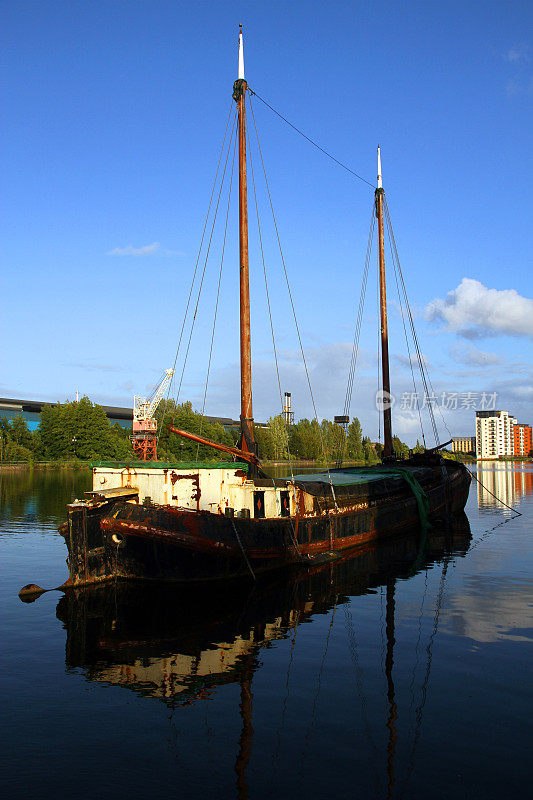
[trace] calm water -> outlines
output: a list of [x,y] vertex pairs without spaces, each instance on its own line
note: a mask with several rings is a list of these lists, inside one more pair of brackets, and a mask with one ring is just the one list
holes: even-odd
[[229,593],[124,590],[120,586],[69,596],[50,591],[32,604],[23,604],[16,594],[24,583],[55,587],[67,577],[65,546],[57,531],[66,503],[89,487],[90,475],[83,473],[0,474],[0,513],[3,715],[3,797],[150,798],[283,798],[293,796],[316,798],[495,798],[526,793],[530,782],[529,749],[532,711],[530,664],[532,652],[533,470],[500,467],[476,473],[486,488],[523,513],[518,519],[473,481],[466,517],[448,530],[433,530],[425,542],[417,533],[364,551],[355,558],[311,574],[297,573]]

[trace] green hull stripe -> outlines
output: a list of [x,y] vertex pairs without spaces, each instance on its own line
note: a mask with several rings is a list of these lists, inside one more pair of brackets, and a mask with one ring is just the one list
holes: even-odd
[[96,468],[129,469],[138,469],[151,470],[155,469],[194,470],[204,469],[208,470],[230,469],[248,470],[248,464],[241,462],[204,462],[197,461],[187,462],[135,461],[95,461],[91,463],[91,467]]

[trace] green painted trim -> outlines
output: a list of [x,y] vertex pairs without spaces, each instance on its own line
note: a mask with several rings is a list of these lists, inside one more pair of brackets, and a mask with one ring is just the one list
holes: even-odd
[[206,469],[214,470],[221,469],[241,469],[248,470],[248,464],[241,462],[207,462],[203,461],[181,462],[163,462],[159,461],[155,462],[145,461],[113,461],[95,461],[90,463],[92,468],[102,468],[125,469],[130,468],[137,469],[141,468],[146,469],[158,469],[193,470]]

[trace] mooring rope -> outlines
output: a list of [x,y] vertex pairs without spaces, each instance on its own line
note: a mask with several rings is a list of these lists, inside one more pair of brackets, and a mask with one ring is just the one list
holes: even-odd
[[255,582],[256,577],[247,555],[244,548],[234,522],[233,518],[230,518],[233,529],[235,533],[236,538],[240,547],[248,568]]

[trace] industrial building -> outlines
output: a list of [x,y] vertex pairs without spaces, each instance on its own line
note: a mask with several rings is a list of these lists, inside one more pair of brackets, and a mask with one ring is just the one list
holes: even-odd
[[[21,415],[26,421],[30,430],[34,431],[38,428],[42,408],[47,405],[56,405],[57,403],[46,401],[39,401],[20,399],[0,398],[0,417],[4,417],[9,420]],[[104,410],[111,423],[117,423],[126,428],[131,428],[133,424],[133,409],[102,405]],[[240,431],[240,421],[224,417],[207,416],[204,418],[210,422],[216,422],[221,424],[228,433],[231,429]],[[255,423],[260,427],[266,427],[266,423]]]

